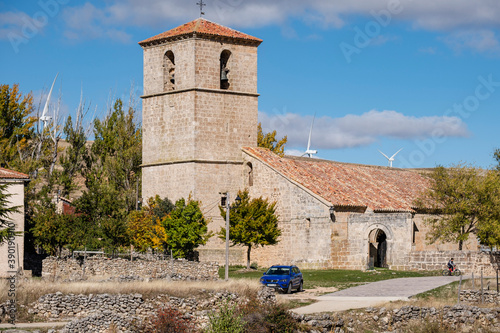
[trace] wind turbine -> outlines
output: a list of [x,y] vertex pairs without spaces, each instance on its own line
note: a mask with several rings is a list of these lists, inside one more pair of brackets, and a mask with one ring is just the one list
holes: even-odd
[[314,113],[313,119],[311,125],[308,141],[307,149],[306,150],[301,156],[309,155],[307,156],[310,158],[311,158],[313,154],[317,154],[317,150],[312,150],[310,149],[311,139],[312,132],[315,116],[315,114]]
[[49,107],[50,100],[54,85],[58,76],[58,72],[53,82],[46,100],[42,114],[39,120],[44,123],[43,124],[44,129],[45,129],[47,122],[48,122],[53,118],[47,115]]
[[389,163],[389,167],[393,168],[392,167],[392,162],[394,161],[394,157],[404,148],[399,149],[395,154],[394,154],[390,157],[389,157],[382,152],[383,151],[378,150],[383,156],[387,158]]

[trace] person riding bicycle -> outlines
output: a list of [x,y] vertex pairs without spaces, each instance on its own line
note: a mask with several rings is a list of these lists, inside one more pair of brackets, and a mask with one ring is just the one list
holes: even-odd
[[447,266],[449,270],[449,275],[451,276],[453,271],[455,270],[455,265],[453,260],[455,259],[451,258],[449,262],[448,261]]

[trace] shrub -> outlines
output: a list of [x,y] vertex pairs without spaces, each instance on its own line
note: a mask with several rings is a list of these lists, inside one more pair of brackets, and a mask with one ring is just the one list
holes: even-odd
[[184,318],[182,313],[175,309],[169,307],[167,308],[159,309],[155,317],[151,318],[147,324],[142,328],[141,332],[150,333],[187,333],[193,331],[193,324],[189,320]]
[[208,326],[205,331],[207,333],[241,333],[245,332],[244,327],[245,327],[244,322],[242,319],[242,314],[236,311],[235,306],[230,306],[227,302],[222,305],[220,311],[217,313],[213,313],[209,315],[209,322]]

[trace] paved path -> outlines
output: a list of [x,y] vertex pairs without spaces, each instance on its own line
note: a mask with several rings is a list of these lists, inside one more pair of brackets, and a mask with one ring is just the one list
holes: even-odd
[[439,276],[434,277],[426,277],[404,278],[393,279],[375,282],[347,289],[317,297],[318,302],[307,306],[291,310],[300,314],[343,311],[350,309],[367,307],[380,305],[387,302],[399,300],[407,300],[411,297],[418,294],[459,280],[461,277]]

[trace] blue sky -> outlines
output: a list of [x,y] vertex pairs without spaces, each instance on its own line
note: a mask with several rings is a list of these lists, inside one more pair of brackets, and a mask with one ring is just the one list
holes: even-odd
[[[277,129],[280,136],[289,135],[288,153],[299,154],[305,150],[311,121],[315,113],[311,149],[318,149],[317,157],[346,162],[380,165],[387,165],[387,161],[378,151],[391,155],[403,147],[393,163],[394,167],[430,167],[464,162],[487,168],[494,164],[492,153],[500,144],[498,126],[500,122],[500,2],[487,0],[354,0],[350,1],[316,0],[274,0],[205,0],[205,18],[263,39],[259,52],[259,116],[265,130]],[[103,116],[112,99],[119,97],[128,102],[133,95],[139,109],[142,90],[142,50],[137,42],[199,17],[198,0],[111,0],[101,1],[42,0],[38,1],[0,1],[0,83],[5,84],[19,83],[22,92],[32,91],[38,101],[45,96],[55,75],[59,73],[54,95],[61,93],[62,112],[74,115],[82,94],[89,109],[88,118]]]

